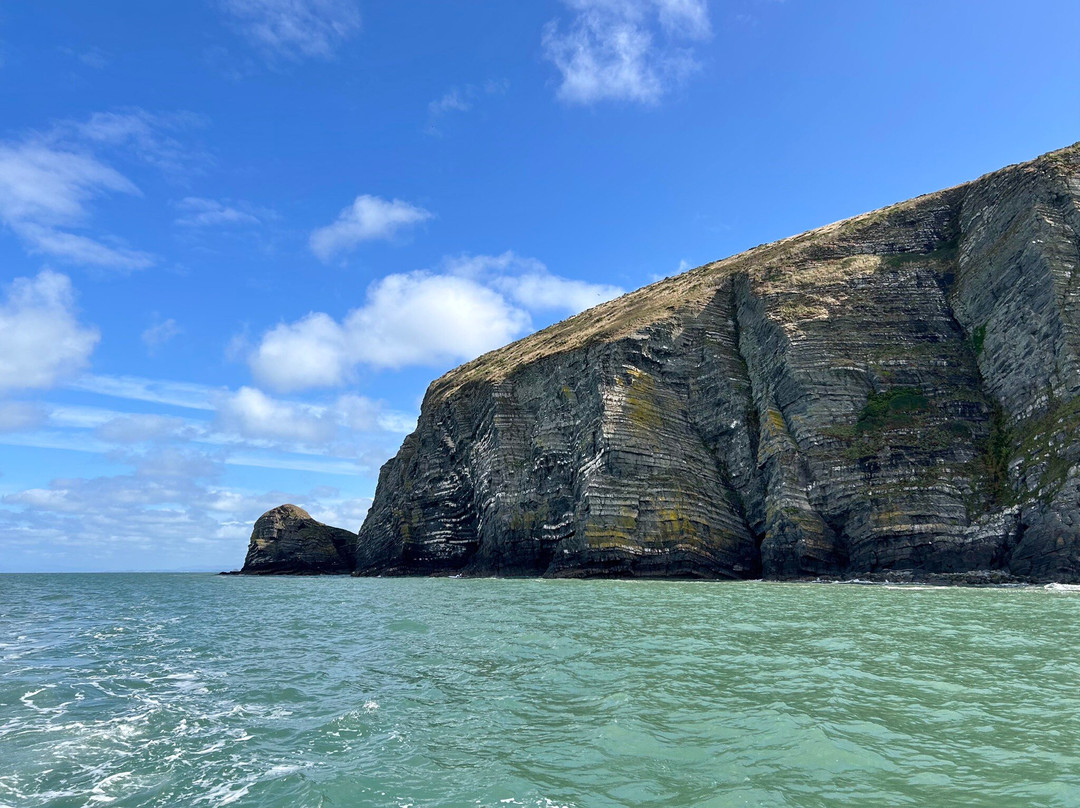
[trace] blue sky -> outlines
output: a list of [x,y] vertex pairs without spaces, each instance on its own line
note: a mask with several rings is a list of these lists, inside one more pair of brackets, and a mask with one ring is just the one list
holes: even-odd
[[804,0],[588,0],[375,3],[368,0],[193,0],[152,2],[12,1],[0,5],[0,560],[0,571],[222,569],[240,566],[253,520],[286,500],[333,524],[357,530],[373,493],[378,470],[413,426],[427,382],[463,361],[614,295],[710,260],[970,178],[1080,140],[1080,5],[1073,0],[1028,2],[808,2]]

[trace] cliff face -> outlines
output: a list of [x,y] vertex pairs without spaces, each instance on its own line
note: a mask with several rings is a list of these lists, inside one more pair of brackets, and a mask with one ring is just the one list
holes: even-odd
[[351,550],[357,536],[349,531],[319,523],[300,507],[286,504],[266,512],[255,523],[242,572],[250,574],[345,574],[351,572],[354,566]]
[[989,569],[1042,578],[1076,578],[1080,570],[1080,149],[1077,145],[959,186],[762,247],[641,289],[455,369],[430,385],[416,430],[382,470],[375,501],[353,547],[359,574],[475,574],[778,577],[912,569],[930,573]]

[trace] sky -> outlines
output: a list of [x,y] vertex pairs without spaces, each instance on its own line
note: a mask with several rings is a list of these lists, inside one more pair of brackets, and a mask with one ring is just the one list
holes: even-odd
[[593,0],[428,2],[356,0],[2,0],[0,12],[0,571],[222,570],[241,566],[253,522],[267,509],[291,501],[327,523],[357,531],[373,496],[379,469],[413,428],[426,385],[455,365],[626,291],[742,250],[975,177],[1080,140],[1080,3],[1061,1]]

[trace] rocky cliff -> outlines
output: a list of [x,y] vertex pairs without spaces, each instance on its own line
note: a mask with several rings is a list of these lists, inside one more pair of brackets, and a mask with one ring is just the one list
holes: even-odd
[[352,552],[357,536],[346,530],[326,525],[315,520],[304,510],[294,505],[286,504],[266,512],[255,523],[242,572],[254,574],[345,574],[351,572],[354,566]]
[[349,553],[357,574],[427,574],[589,576],[793,577],[912,570],[933,574],[986,570],[1061,581],[1080,576],[1080,144],[976,180],[712,263],[623,296],[451,371],[429,387],[416,430],[381,471],[374,503]]

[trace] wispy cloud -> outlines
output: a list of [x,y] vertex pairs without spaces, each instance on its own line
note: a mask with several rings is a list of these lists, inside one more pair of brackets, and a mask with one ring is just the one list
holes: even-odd
[[0,433],[23,431],[35,428],[45,421],[46,415],[44,408],[36,402],[10,401],[0,401]]
[[562,0],[575,14],[565,28],[558,19],[551,21],[543,30],[542,43],[545,57],[555,65],[562,78],[556,95],[565,102],[586,105],[605,100],[621,100],[654,104],[672,87],[699,67],[690,45],[712,36],[706,0]]
[[139,195],[137,187],[120,173],[90,155],[62,149],[40,142],[31,141],[15,144],[0,144],[0,219],[33,251],[76,263],[131,270],[150,266],[154,260],[149,254],[120,246],[110,246],[89,237],[70,232],[67,228],[84,225],[89,217],[87,205],[92,199],[111,193]]
[[73,379],[65,385],[70,389],[123,399],[146,402],[188,409],[210,411],[215,409],[215,400],[226,388],[186,382],[172,381],[131,376],[115,376],[86,374]]
[[443,121],[448,115],[468,112],[486,96],[500,95],[506,92],[508,84],[505,80],[501,81],[490,80],[481,85],[467,84],[460,87],[451,87],[438,98],[428,103],[427,124],[425,130],[430,135],[441,135]]
[[141,338],[149,353],[153,355],[158,348],[184,332],[174,319],[170,318],[151,325],[142,332]]
[[188,196],[175,205],[181,214],[173,223],[185,227],[217,227],[255,225],[262,223],[260,217],[254,209],[245,203],[241,203]]
[[220,0],[220,6],[232,19],[241,32],[269,58],[283,58],[295,61],[305,58],[330,58],[343,43],[355,35],[360,29],[361,17],[356,3],[351,0]]
[[131,248],[110,234],[90,236],[84,233],[91,222],[91,203],[112,195],[142,196],[134,182],[104,160],[99,151],[118,148],[127,157],[169,172],[183,172],[188,165],[189,153],[166,131],[195,124],[199,119],[188,114],[156,115],[138,109],[92,115],[88,120],[60,122],[43,134],[33,133],[20,140],[0,142],[0,221],[23,241],[29,251],[50,256],[71,263],[125,270],[143,269],[156,261],[151,253]]
[[309,241],[311,250],[321,259],[326,261],[355,247],[365,241],[390,239],[403,230],[433,218],[432,212],[398,199],[387,200],[371,195],[361,195],[356,198],[352,204],[341,211],[336,221],[313,232]]

